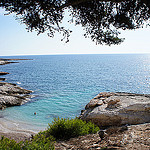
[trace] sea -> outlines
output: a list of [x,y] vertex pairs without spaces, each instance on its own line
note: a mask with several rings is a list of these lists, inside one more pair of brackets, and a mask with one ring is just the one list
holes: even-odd
[[[1,56],[1,58],[9,58],[28,59],[32,60],[20,60],[16,63],[0,66],[0,71],[8,72],[11,74],[6,75],[7,82],[14,83],[26,89],[34,91],[30,100],[30,101],[20,106],[10,107],[0,111],[1,118],[11,121],[17,125],[22,124],[25,128],[32,129],[42,130],[47,128],[48,124],[53,122],[54,118],[74,118],[80,115],[81,110],[83,110],[86,104],[94,97],[101,92],[126,92],[131,93],[150,94],[150,54],[85,54],[81,55],[52,55],[18,56]],[[36,112],[36,115],[33,114]]]

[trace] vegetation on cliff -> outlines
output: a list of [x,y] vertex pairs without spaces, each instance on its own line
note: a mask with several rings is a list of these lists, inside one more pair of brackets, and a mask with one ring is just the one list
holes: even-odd
[[52,124],[49,124],[49,127],[47,131],[46,132],[46,136],[52,135],[56,140],[59,139],[70,139],[70,138],[79,136],[88,134],[95,133],[98,131],[99,131],[99,127],[95,126],[94,124],[90,122],[86,123],[86,122],[76,118],[74,119],[57,118],[56,120],[55,118]]

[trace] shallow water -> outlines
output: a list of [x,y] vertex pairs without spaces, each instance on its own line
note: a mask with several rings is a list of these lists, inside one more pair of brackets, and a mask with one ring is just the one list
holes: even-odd
[[[89,101],[100,92],[104,91],[109,92],[122,92],[141,93],[150,94],[150,54],[135,54],[129,55],[124,55],[59,55],[37,56],[16,56],[14,57],[10,56],[9,58],[21,58],[34,59],[32,60],[19,60],[20,63],[16,63],[3,66],[0,66],[0,71],[5,71],[11,74],[4,76],[7,78],[7,82],[15,83],[24,88],[34,91],[33,95],[35,96],[31,101],[21,106],[11,107],[4,110],[0,111],[0,116],[3,116],[6,120],[14,121],[27,124],[27,128],[32,127],[39,129],[43,129],[47,127],[47,124],[52,122],[53,118],[58,117],[68,117],[73,118],[81,113],[80,112]],[[38,115],[33,115],[35,111]]]

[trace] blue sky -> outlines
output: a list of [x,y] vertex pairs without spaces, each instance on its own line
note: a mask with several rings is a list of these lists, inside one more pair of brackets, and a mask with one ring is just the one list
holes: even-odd
[[3,10],[0,9],[0,56],[22,55],[34,55],[67,54],[109,54],[136,53],[150,53],[150,27],[148,28],[140,29],[133,31],[120,31],[122,32],[121,37],[125,37],[125,41],[120,45],[110,46],[101,45],[97,45],[89,39],[85,39],[83,35],[85,33],[84,32],[80,26],[75,27],[74,25],[67,25],[67,27],[72,29],[73,33],[71,34],[70,41],[69,43],[61,42],[61,38],[62,36],[58,34],[53,38],[48,37],[46,34],[42,34],[38,36],[36,32],[27,32],[25,25],[18,22],[13,15],[9,15],[5,16],[4,17]]

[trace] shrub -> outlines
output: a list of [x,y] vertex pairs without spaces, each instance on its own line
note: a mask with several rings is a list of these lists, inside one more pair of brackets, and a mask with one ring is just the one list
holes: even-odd
[[44,132],[42,133],[43,132],[39,132],[38,134],[33,137],[32,141],[27,141],[23,144],[22,149],[25,150],[52,150],[56,149],[54,147],[54,142],[51,142],[54,140],[53,137],[50,136],[48,137],[45,136]]
[[88,134],[95,133],[100,129],[92,123],[91,122],[85,123],[87,122],[83,121],[80,119],[75,118],[75,119],[55,118],[53,122],[51,123],[53,124],[49,124],[49,126],[46,132],[46,136],[49,137],[51,134],[56,140],[61,139],[68,139],[70,138],[79,136]]
[[2,136],[0,140],[0,150],[21,150],[21,141],[20,143],[16,143],[16,141],[14,140],[9,139]]
[[40,132],[41,133],[39,133],[36,135],[34,137],[32,141],[27,141],[27,140],[24,142],[22,141],[18,143],[17,144],[15,140],[11,140],[7,138],[3,137],[1,138],[0,143],[0,150],[52,150],[56,149],[54,147],[54,142],[52,142],[52,138],[51,137],[47,137],[46,139],[45,135]]
[[46,131],[40,132],[36,135],[35,135],[31,141],[22,141],[18,143],[14,140],[9,139],[4,137],[1,137],[0,142],[0,150],[53,150],[55,149],[54,144],[54,140],[63,139],[68,139],[70,138],[88,134],[95,133],[100,130],[99,129],[99,128],[92,123],[90,122],[86,123],[86,122],[76,118],[74,119],[57,118],[56,120],[55,118],[51,125],[50,123],[48,128]]

